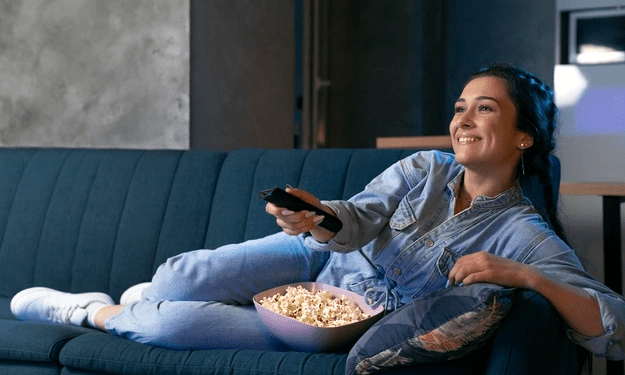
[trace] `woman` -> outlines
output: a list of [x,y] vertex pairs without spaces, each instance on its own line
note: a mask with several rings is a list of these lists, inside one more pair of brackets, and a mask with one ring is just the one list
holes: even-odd
[[[275,286],[302,281],[318,281],[355,291],[381,303],[391,310],[449,284],[484,282],[536,290],[551,302],[570,327],[570,338],[596,354],[614,359],[625,358],[625,300],[584,273],[578,258],[563,240],[548,175],[548,156],[554,147],[553,135],[557,116],[552,90],[528,72],[506,65],[495,65],[470,77],[455,105],[455,115],[449,126],[455,155],[435,151],[416,153],[390,167],[349,201],[321,201],[305,192],[291,188],[292,193],[340,218],[344,225],[338,233],[330,233],[317,225],[323,217],[306,212],[294,212],[268,204],[266,209],[283,229],[282,233],[210,251],[199,250],[172,257],[158,269],[151,283],[130,289],[142,297],[116,305],[103,293],[69,294],[42,288],[30,288],[16,295],[11,304],[12,311],[20,319],[45,320],[73,324],[86,324],[141,342],[173,348],[249,348],[279,350],[284,347],[267,332],[250,303],[253,295]],[[544,184],[549,217],[542,219],[522,195],[519,180],[537,173]],[[555,233],[544,222],[551,223]]]

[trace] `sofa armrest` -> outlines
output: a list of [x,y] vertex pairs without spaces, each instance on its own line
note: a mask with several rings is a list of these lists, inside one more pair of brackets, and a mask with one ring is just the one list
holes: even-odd
[[584,351],[568,339],[566,332],[567,328],[566,324],[549,302],[538,293],[527,290],[519,290],[509,313],[502,321],[498,331],[493,341],[492,348],[485,375],[499,375],[508,374],[512,375],[533,374],[567,375],[580,373]]

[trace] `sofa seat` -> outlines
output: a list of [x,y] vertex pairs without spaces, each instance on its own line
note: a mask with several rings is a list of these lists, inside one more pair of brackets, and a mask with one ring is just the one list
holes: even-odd
[[71,340],[81,335],[93,332],[93,330],[86,328],[32,322],[26,323],[15,320],[3,320],[0,326],[0,374],[20,373],[27,374],[33,370],[38,374],[58,374],[62,366],[59,360],[59,356],[64,346]]
[[88,373],[98,372],[118,374],[186,374],[190,375],[219,374],[297,374],[344,374],[346,356],[342,354],[323,354],[296,352],[269,352],[249,350],[170,350],[142,344],[101,332],[95,332],[74,338],[64,346],[60,354],[60,362],[70,369],[84,370]]

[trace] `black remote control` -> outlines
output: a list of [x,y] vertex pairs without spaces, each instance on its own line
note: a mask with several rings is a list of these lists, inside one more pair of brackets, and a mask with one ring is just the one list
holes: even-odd
[[336,217],[326,212],[321,209],[310,204],[278,187],[274,188],[265,190],[260,192],[260,197],[265,200],[274,204],[279,207],[285,208],[292,211],[297,212],[306,210],[324,216],[324,220],[318,225],[337,234],[343,226],[341,221]]

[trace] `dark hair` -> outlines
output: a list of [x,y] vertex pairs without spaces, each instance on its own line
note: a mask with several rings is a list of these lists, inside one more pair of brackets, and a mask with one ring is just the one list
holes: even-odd
[[517,110],[517,129],[532,136],[533,145],[524,151],[522,158],[523,169],[520,162],[517,168],[517,177],[522,180],[536,175],[544,188],[545,206],[548,217],[543,219],[548,222],[559,237],[566,241],[564,230],[557,214],[557,196],[555,196],[549,172],[551,166],[549,156],[555,148],[555,139],[554,135],[559,117],[559,112],[555,103],[553,90],[534,75],[521,68],[507,64],[494,64],[480,70],[469,77],[467,83],[478,77],[492,76],[504,79],[507,83],[508,93]]

